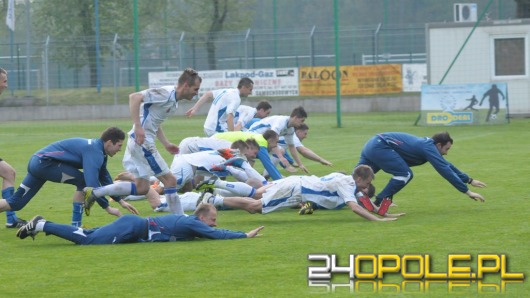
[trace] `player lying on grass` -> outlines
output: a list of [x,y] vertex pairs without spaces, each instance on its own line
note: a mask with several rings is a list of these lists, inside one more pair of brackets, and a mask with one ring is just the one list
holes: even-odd
[[49,235],[53,235],[75,243],[81,245],[108,244],[145,242],[163,242],[192,240],[196,238],[221,239],[250,238],[255,237],[265,227],[261,226],[246,233],[222,229],[216,229],[217,211],[214,206],[207,204],[200,204],[193,215],[180,215],[170,214],[161,216],[144,218],[134,215],[126,215],[107,225],[92,229],[84,229],[51,222],[46,220],[41,216],[36,216],[16,232],[17,237],[24,239],[28,237],[34,238],[41,231]]
[[333,209],[343,204],[348,205],[354,213],[368,220],[379,221],[386,221],[393,220],[404,214],[385,214],[385,217],[381,218],[369,212],[358,204],[355,195],[357,188],[361,189],[367,187],[371,182],[374,176],[373,172],[370,167],[362,165],[354,169],[353,175],[347,175],[340,173],[332,173],[323,177],[309,176],[291,176],[273,182],[257,190],[261,196],[260,200],[247,197],[230,197],[214,196],[208,192],[204,193],[202,203],[210,203],[216,206],[223,206],[235,209],[242,209],[252,213],[260,213],[265,214],[279,209],[290,208],[304,202],[310,201],[329,209]]
[[[322,206],[310,201],[306,202],[301,204],[299,212],[300,215],[308,215],[313,214],[315,210],[320,209],[329,210],[323,206]],[[372,198],[375,194],[375,187],[371,184],[369,184],[369,185],[361,190],[362,191],[357,192],[355,196],[356,196],[357,200],[362,197]],[[334,208],[332,209],[334,210],[342,209],[346,204],[342,204]]]
[[[240,147],[241,151],[238,149],[223,149],[199,152],[181,155],[175,158],[171,166],[171,172],[175,176],[177,183],[176,189],[179,190],[187,184],[192,182],[197,175],[203,176],[208,175],[212,176],[219,175],[234,175],[236,171],[231,171],[227,168],[234,166],[241,166],[248,163],[241,155],[248,147],[244,141],[234,143],[245,147]],[[122,196],[135,195],[132,192],[134,182],[126,181],[121,181],[104,187],[96,188],[92,188],[88,187],[84,189],[86,201],[85,208],[90,209],[98,197],[107,195]],[[220,187],[239,190],[248,196],[252,196],[255,192],[255,188],[243,182],[228,182],[219,180],[216,184]],[[168,200],[169,209],[174,213],[176,213],[171,200]],[[249,179],[246,170],[238,173],[245,177],[245,179]],[[179,209],[184,212],[179,199]],[[248,165],[248,168],[254,171],[256,175],[260,175]]]

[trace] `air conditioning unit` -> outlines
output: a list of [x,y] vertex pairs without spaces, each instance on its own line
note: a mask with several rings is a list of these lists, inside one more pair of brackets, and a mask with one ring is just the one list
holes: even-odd
[[454,4],[454,21],[457,22],[476,22],[477,20],[477,4],[475,3],[458,3]]

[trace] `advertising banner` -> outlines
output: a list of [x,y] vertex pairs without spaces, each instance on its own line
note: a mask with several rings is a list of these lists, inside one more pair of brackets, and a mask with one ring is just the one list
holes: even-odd
[[[299,96],[298,85],[298,68],[279,68],[277,69],[251,69],[208,71],[199,71],[199,75],[203,78],[199,92],[199,96],[208,91],[217,89],[236,88],[240,79],[244,77],[250,77],[254,82],[254,86],[252,95],[257,96]],[[149,72],[149,87],[152,88],[168,85],[174,85],[182,72]]]
[[[367,65],[345,66],[340,66],[341,80],[341,87],[340,91],[342,95],[364,95],[377,94],[398,93],[402,92],[402,82],[401,65],[397,64],[381,64],[379,65]],[[336,95],[336,75],[334,66],[324,66],[322,67],[300,67],[300,95],[307,96]]]
[[438,125],[481,124],[501,124],[508,123],[508,104],[507,83],[485,83],[483,84],[465,84],[443,85],[423,85],[421,93],[421,117],[418,124],[432,126]]

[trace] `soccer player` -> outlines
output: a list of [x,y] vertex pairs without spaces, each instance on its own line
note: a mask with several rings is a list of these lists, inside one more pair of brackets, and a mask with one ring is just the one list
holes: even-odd
[[[16,174],[16,170],[9,164],[0,157],[0,176],[2,179],[2,198],[6,199],[12,196],[14,192],[14,186]],[[10,211],[6,211],[6,228],[19,228],[26,223],[26,221],[17,217],[15,211]],[[8,88],[8,79],[7,72],[4,68],[0,68],[0,96],[4,90]]]
[[234,131],[235,127],[234,117],[237,109],[241,102],[241,97],[247,97],[252,93],[254,82],[249,78],[245,77],[240,80],[236,89],[220,89],[206,92],[195,104],[195,105],[186,112],[187,117],[191,117],[206,101],[213,100],[206,118],[204,125],[204,131],[207,136],[211,136],[217,132]]
[[354,213],[368,220],[377,221],[386,221],[393,220],[404,214],[385,214],[385,217],[381,218],[369,212],[358,204],[355,194],[357,189],[361,189],[367,187],[372,181],[374,174],[370,167],[362,165],[355,169],[352,175],[347,175],[340,173],[332,173],[323,177],[309,176],[292,176],[276,181],[258,189],[258,194],[261,194],[262,198],[258,199],[239,197],[225,197],[209,195],[205,193],[203,199],[203,203],[210,203],[216,206],[223,206],[235,209],[243,209],[250,213],[259,213],[266,214],[279,209],[290,208],[309,201],[313,202],[327,209],[332,209],[336,208],[342,204],[348,205]]
[[[267,117],[256,122],[250,126],[249,131],[257,133],[264,133],[265,131],[270,129],[275,131],[280,137],[284,136],[286,142],[289,150],[294,160],[298,165],[300,169],[307,173],[309,172],[302,163],[298,155],[298,153],[295,147],[293,138],[296,127],[302,124],[307,119],[307,114],[303,107],[299,106],[293,110],[290,116],[282,116],[280,115]],[[286,170],[290,172],[296,172],[296,169],[290,165],[283,155],[279,147],[273,148],[273,152],[286,167]]]
[[[129,104],[134,127],[128,133],[129,137],[123,160],[123,165],[126,171],[132,173],[135,178],[135,182],[120,182],[97,189],[90,187],[85,188],[85,208],[90,209],[96,198],[107,195],[119,196],[138,195],[145,195],[150,189],[150,177],[155,176],[163,183],[165,196],[173,213],[178,214],[185,214],[178,199],[177,188],[177,182],[174,175],[170,171],[169,167],[156,148],[156,140],[157,138],[169,153],[177,154],[179,150],[178,146],[172,143],[166,138],[161,125],[168,116],[177,110],[179,101],[184,99],[191,100],[198,92],[202,79],[194,69],[187,68],[180,76],[175,86],[166,86],[144,90],[129,95]],[[143,110],[140,114],[140,109],[143,105]]]
[[[232,174],[237,180],[246,182],[250,178],[265,180],[262,176],[249,166],[247,161],[243,159],[241,155],[247,149],[232,150],[227,148],[218,150],[204,151],[176,156],[171,165],[171,171],[176,178],[177,182],[177,189],[183,188],[185,184],[192,182],[197,175],[203,176],[224,177]],[[232,182],[222,181],[218,179],[213,179],[210,181],[206,181],[203,183],[214,185],[219,188],[230,189],[240,192],[246,196],[254,196],[255,189],[246,183],[240,182]],[[245,172],[248,168],[252,169],[258,177],[250,176]],[[243,171],[236,171],[231,167],[237,167],[245,170]],[[245,142],[242,141],[234,144],[241,144],[246,146]]]
[[376,212],[380,215],[384,215],[392,203],[393,197],[413,179],[413,173],[410,167],[424,164],[428,161],[436,171],[461,192],[466,194],[474,200],[484,202],[483,196],[469,190],[466,183],[476,187],[486,187],[485,183],[470,177],[443,158],[452,146],[453,141],[448,132],[436,133],[432,138],[426,137],[418,137],[404,132],[387,132],[375,135],[363,147],[358,165],[369,165],[376,174],[380,170],[392,175],[391,179],[382,191],[376,195],[375,203],[369,200],[360,200],[364,207],[371,211],[377,208]]
[[[234,142],[229,140],[221,139],[214,137],[189,137],[182,140],[179,145],[180,152],[179,153],[180,155],[194,153],[202,151],[215,150],[226,148],[230,148]],[[252,138],[243,141],[248,145],[248,149],[244,152],[247,160],[252,161],[255,159],[259,150],[259,144]]]
[[272,151],[277,145],[279,137],[275,131],[271,130],[267,130],[263,134],[244,131],[217,133],[211,137],[214,138],[228,140],[232,142],[239,140],[255,139],[259,146],[259,150],[257,153],[257,158],[262,162],[263,166],[273,180],[281,179],[282,176],[276,167],[275,167],[270,158],[269,151]]
[[265,227],[261,226],[246,233],[242,232],[214,228],[217,224],[217,212],[214,206],[206,204],[200,204],[193,215],[176,215],[172,214],[154,217],[143,218],[135,215],[126,215],[107,225],[92,229],[84,229],[51,222],[46,220],[41,216],[36,216],[24,226],[18,230],[16,235],[21,239],[29,237],[34,239],[37,234],[42,231],[49,235],[53,235],[80,245],[112,244],[144,242],[161,242],[193,240],[197,238],[220,239],[253,238]]
[[264,100],[259,102],[256,108],[251,107],[246,105],[240,105],[236,111],[234,118],[234,122],[236,123],[235,130],[241,130],[246,131],[253,123],[269,116],[272,109],[271,105],[268,101]]
[[[120,128],[110,127],[103,132],[100,138],[95,139],[73,138],[57,141],[37,151],[30,159],[28,165],[28,173],[14,194],[9,198],[0,200],[0,212],[11,210],[21,210],[37,193],[47,181],[70,184],[76,187],[73,200],[72,226],[81,226],[84,201],[83,188],[87,186],[96,187],[114,183],[107,169],[107,158],[113,156],[120,151],[126,134]],[[110,214],[117,216],[122,216],[118,209],[110,207],[107,200],[103,198],[97,202]],[[131,205],[116,197],[112,197],[122,206],[137,215],[138,211]]]
[[[326,160],[318,155],[313,151],[303,145],[301,141],[305,139],[307,136],[309,128],[306,123],[303,123],[295,128],[295,133],[293,136],[293,144],[296,149],[300,154],[306,158],[320,163],[327,166],[332,166],[332,163]],[[283,155],[290,165],[294,165],[294,161],[287,152],[288,146],[286,142],[284,137],[280,137],[278,144]],[[279,164],[280,162],[276,154],[273,154],[272,161],[275,165]],[[286,165],[281,164],[282,168]]]

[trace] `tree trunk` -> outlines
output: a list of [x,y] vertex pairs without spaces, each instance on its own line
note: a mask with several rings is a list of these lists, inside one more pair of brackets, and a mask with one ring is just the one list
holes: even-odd
[[206,47],[208,55],[208,63],[210,70],[215,70],[217,69],[216,60],[216,54],[215,37],[216,33],[212,32],[211,32],[207,34]]
[[224,4],[220,11],[220,0],[213,0],[212,3],[214,6],[214,10],[212,20],[212,24],[211,24],[206,44],[208,56],[208,61],[210,69],[213,70],[217,69],[216,60],[216,53],[215,41],[218,33],[223,30],[223,25],[228,11],[228,7],[227,0],[223,0]]
[[90,87],[96,87],[97,85],[97,63],[96,58],[97,60],[96,53],[96,48],[95,43],[91,42],[88,42],[86,46],[87,53],[87,57],[90,75]]

